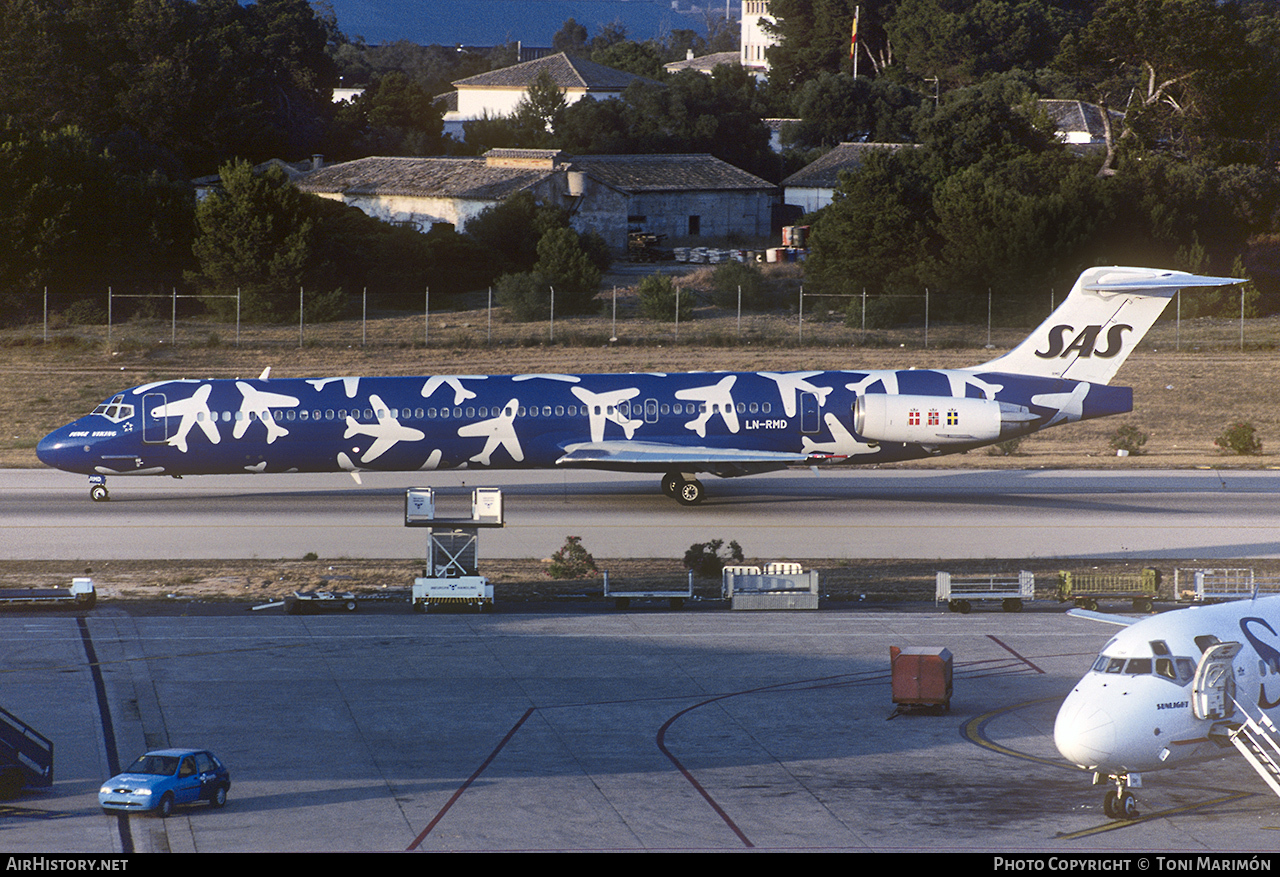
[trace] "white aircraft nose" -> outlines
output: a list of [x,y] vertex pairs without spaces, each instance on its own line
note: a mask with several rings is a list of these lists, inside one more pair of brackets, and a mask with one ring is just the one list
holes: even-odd
[[1076,690],[1065,700],[1056,717],[1054,731],[1055,744],[1062,755],[1078,766],[1091,769],[1106,763],[1116,749],[1116,730],[1114,722],[1109,713],[1093,704],[1087,693]]

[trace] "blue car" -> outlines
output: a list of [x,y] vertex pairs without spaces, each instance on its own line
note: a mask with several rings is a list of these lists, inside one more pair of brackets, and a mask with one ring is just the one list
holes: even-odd
[[214,808],[223,808],[230,785],[229,769],[215,756],[206,750],[180,749],[165,749],[145,753],[122,773],[105,782],[99,790],[99,802],[104,811],[154,812],[161,817],[167,817],[175,806],[205,800]]

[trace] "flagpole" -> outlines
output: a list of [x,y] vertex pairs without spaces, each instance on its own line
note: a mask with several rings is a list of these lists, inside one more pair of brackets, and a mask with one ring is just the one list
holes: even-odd
[[856,81],[858,73],[858,63],[857,40],[858,20],[860,16],[860,5],[855,8],[855,15],[853,23],[850,52],[853,63],[853,75]]

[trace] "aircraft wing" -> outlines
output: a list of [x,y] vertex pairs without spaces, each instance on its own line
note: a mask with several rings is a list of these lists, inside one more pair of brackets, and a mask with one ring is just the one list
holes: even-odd
[[602,441],[571,444],[565,448],[565,454],[556,461],[558,465],[592,467],[646,468],[655,469],[667,466],[675,467],[700,465],[713,470],[719,467],[762,465],[778,467],[808,462],[809,456],[804,453],[780,452],[717,448],[634,441]]
[[1082,618],[1093,621],[1120,626],[1130,626],[1140,619],[1083,609],[1071,609],[1066,614],[1071,617]]

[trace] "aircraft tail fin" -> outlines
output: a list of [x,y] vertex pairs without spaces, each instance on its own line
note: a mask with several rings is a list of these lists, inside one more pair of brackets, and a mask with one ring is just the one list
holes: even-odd
[[1160,269],[1115,267],[1093,267],[1083,272],[1062,304],[1015,349],[974,369],[1067,379],[1108,384],[1180,288],[1212,287],[1243,283],[1244,279],[1204,276]]

